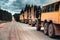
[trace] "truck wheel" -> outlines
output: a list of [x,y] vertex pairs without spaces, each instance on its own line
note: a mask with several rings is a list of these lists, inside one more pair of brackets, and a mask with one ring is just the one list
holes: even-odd
[[29,20],[29,25],[31,25],[31,20]]
[[41,29],[41,27],[37,27],[37,31],[40,31]]
[[32,23],[33,24],[31,24],[33,28],[34,26],[36,25]]
[[48,23],[45,23],[44,26],[44,34],[47,35],[48,33],[48,25],[49,27]]
[[33,21],[31,21],[31,26],[34,27],[35,25]]
[[38,20],[37,20],[35,25],[38,32],[39,31],[41,30],[41,26],[39,25]]
[[40,31],[41,30],[41,26],[39,24],[37,25],[36,26],[37,31]]
[[55,35],[54,25],[51,23],[48,28],[48,36],[52,38],[56,36]]

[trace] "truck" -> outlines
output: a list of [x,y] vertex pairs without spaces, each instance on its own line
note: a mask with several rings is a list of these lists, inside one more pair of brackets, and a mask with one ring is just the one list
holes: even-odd
[[36,16],[37,6],[36,5],[32,5],[30,8],[30,17],[29,24],[33,26],[35,26],[36,22]]
[[29,23],[29,17],[30,5],[26,5],[24,9],[24,23],[27,23],[25,24]]
[[19,16],[19,18],[20,22],[24,23],[24,11],[22,10]]
[[[38,23],[39,21],[35,22],[37,23],[37,26],[36,28],[39,30],[41,30],[41,27],[43,27],[45,29],[43,30],[45,35],[47,35],[52,38],[53,37],[55,37],[55,35],[60,35],[60,1],[56,1],[52,3],[50,3],[48,4],[43,6],[42,9],[42,11],[40,17],[41,21],[40,19],[41,22],[40,22],[41,24]],[[39,24],[40,26],[38,26]]]

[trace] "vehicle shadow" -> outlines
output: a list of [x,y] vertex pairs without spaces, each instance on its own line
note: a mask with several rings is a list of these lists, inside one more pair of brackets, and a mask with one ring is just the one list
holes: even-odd
[[[57,35],[53,38],[51,39],[56,39],[60,40],[60,34],[59,36]],[[45,33],[43,32],[45,31],[41,30],[42,33]]]
[[60,40],[60,36],[56,36],[52,39],[59,39]]

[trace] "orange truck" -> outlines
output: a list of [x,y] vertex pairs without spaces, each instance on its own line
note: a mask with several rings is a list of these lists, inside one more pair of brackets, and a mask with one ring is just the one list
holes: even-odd
[[22,10],[19,17],[20,22],[24,23],[24,11]]
[[30,5],[26,5],[25,9],[24,10],[24,21],[25,23],[29,23],[29,17],[30,9]]
[[40,26],[41,24],[43,25],[37,28],[38,29],[42,27],[44,27],[44,34],[48,35],[50,37],[55,37],[55,35],[60,35],[60,0],[58,1],[56,1],[54,2],[43,6],[42,9],[41,19],[41,23]]
[[[29,6],[29,9],[26,15],[29,17],[27,18],[28,19],[28,23],[33,26],[35,26],[36,23],[36,16],[40,15],[38,13],[37,11],[39,11],[41,9],[39,8],[40,6],[32,5],[32,6]],[[39,9],[39,10],[38,9]],[[38,14],[38,15],[37,15]],[[25,17],[26,17],[26,16]]]
[[27,11],[28,10],[24,11],[24,23],[28,23],[27,12]]
[[32,5],[30,8],[30,18],[29,23],[33,26],[35,26],[36,22],[36,10],[37,6],[36,5]]
[[28,24],[31,25],[31,7],[29,7],[28,18]]

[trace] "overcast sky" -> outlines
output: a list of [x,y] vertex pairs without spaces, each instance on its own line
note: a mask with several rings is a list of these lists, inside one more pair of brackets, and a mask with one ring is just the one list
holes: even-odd
[[41,6],[45,4],[50,2],[54,2],[54,0],[0,0],[0,8],[4,10],[6,10],[12,13],[12,14],[17,13],[19,13],[21,10],[22,9],[24,8],[26,4],[28,4],[33,5],[31,4],[36,5],[41,5]]

